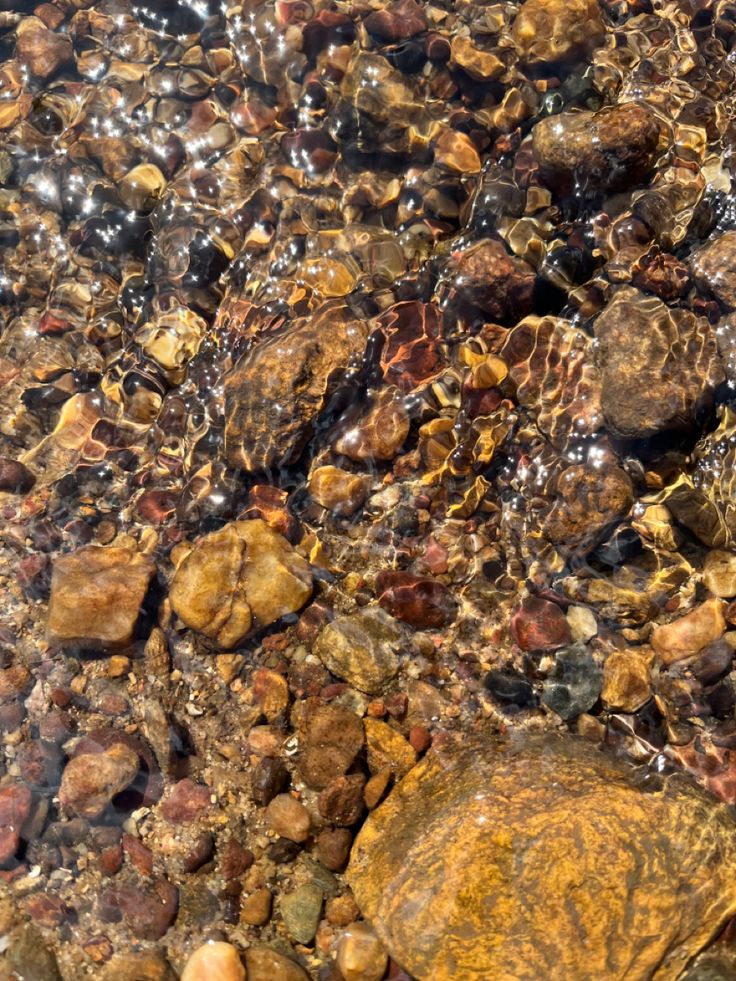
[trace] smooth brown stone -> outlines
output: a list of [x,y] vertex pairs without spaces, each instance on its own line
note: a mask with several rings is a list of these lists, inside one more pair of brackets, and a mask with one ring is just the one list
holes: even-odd
[[248,981],[309,981],[309,977],[303,968],[290,959],[270,948],[262,946],[257,946],[246,949],[245,956]]
[[713,237],[707,244],[693,255],[690,261],[691,270],[698,286],[714,296],[729,310],[736,309],[736,230],[729,230],[718,236]]
[[483,239],[469,247],[451,254],[448,271],[453,285],[460,300],[484,312],[492,320],[500,323],[517,322],[530,312],[535,279],[534,270],[527,262],[509,254],[501,242],[489,239]]
[[316,468],[310,475],[307,486],[311,497],[321,506],[339,516],[350,516],[360,509],[366,497],[369,485],[367,479],[363,476],[329,465]]
[[399,667],[398,650],[407,639],[406,628],[377,606],[370,606],[337,618],[323,628],[314,645],[314,652],[333,674],[369,694],[379,694],[397,674]]
[[379,605],[396,618],[419,629],[440,628],[453,619],[457,610],[457,605],[446,586],[440,581],[406,572],[388,570],[378,574],[376,581],[376,590]]
[[658,658],[666,665],[693,656],[709,644],[719,639],[726,630],[723,602],[718,598],[705,601],[687,614],[667,624],[656,625],[651,636],[651,645]]
[[53,569],[47,628],[49,642],[66,646],[97,647],[112,650],[125,648],[130,645],[143,602],[156,567],[149,557],[126,548],[88,546],[55,559]]
[[520,57],[529,66],[569,62],[585,56],[605,37],[605,29],[598,0],[525,0],[516,16],[512,29],[512,37]]
[[100,817],[115,796],[127,788],[137,775],[140,765],[138,754],[132,748],[117,742],[104,752],[92,754],[83,753],[69,760],[63,771],[59,795],[60,804],[69,812],[90,820]]
[[213,639],[223,648],[234,648],[251,630],[268,626],[286,614],[295,612],[306,603],[312,591],[312,578],[308,563],[287,541],[260,519],[249,521],[235,521],[200,539],[178,567],[171,584],[170,599],[172,607],[185,625]]
[[619,467],[610,464],[597,467],[582,464],[568,467],[557,478],[555,489],[556,493],[551,511],[544,520],[543,531],[548,540],[565,550],[592,546],[612,523],[626,515],[634,502],[633,485],[627,473]]
[[705,559],[703,571],[703,582],[706,588],[715,596],[722,598],[731,598],[736,596],[736,554],[732,552],[719,550],[713,550],[708,553]]
[[633,650],[615,651],[608,656],[603,667],[603,684],[600,697],[608,708],[629,713],[635,712],[644,705],[651,695],[651,672],[646,658],[640,652]]
[[673,981],[736,911],[736,826],[728,809],[678,775],[658,778],[606,756],[576,736],[523,736],[504,745],[478,739],[428,754],[368,818],[353,846],[347,878],[360,908],[393,958],[420,981],[449,981],[469,977],[533,981]]
[[335,778],[344,775],[364,746],[364,733],[361,719],[347,708],[335,705],[322,705],[315,698],[308,703],[305,718],[298,723],[300,750],[298,768],[301,778],[311,787],[322,790]]
[[511,617],[511,632],[516,642],[522,650],[530,651],[555,649],[570,643],[572,639],[570,627],[562,610],[555,603],[533,596],[527,596]]

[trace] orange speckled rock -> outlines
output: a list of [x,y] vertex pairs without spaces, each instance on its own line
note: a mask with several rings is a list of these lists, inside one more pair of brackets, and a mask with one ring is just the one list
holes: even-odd
[[612,759],[577,738],[546,735],[522,737],[506,744],[481,739],[428,754],[369,817],[354,845],[347,876],[359,906],[392,956],[420,981],[491,978],[500,981],[673,981],[736,910],[736,825],[727,808],[678,776],[663,779]]

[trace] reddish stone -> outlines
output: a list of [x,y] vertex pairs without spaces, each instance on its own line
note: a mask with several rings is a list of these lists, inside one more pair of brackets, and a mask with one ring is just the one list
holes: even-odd
[[20,829],[30,814],[32,802],[31,790],[24,785],[17,782],[0,787],[0,865],[6,865],[12,859],[20,844]]
[[32,740],[19,747],[16,759],[23,780],[34,787],[53,788],[58,787],[62,768],[62,757],[61,752],[55,744],[37,740]]
[[423,9],[413,0],[399,0],[382,9],[373,12],[366,17],[364,25],[369,34],[378,41],[387,42],[394,42],[414,36],[426,30],[427,26],[426,18]]
[[150,876],[153,870],[153,852],[142,842],[137,838],[125,832],[122,837],[122,846],[123,850],[131,864],[143,875]]
[[427,566],[434,575],[439,575],[447,572],[449,555],[448,551],[445,547],[438,544],[434,539],[430,538],[425,551],[424,559]]
[[423,753],[429,748],[432,742],[432,737],[427,729],[421,726],[415,726],[410,730],[409,737],[409,742],[417,753]]
[[11,702],[4,705],[0,705],[0,731],[5,732],[10,732],[18,728],[22,723],[26,714],[24,706],[19,702]]
[[304,610],[299,619],[296,630],[297,636],[300,641],[308,643],[315,639],[320,629],[335,617],[332,610],[319,602],[315,602]]
[[214,852],[214,837],[208,832],[204,832],[196,837],[189,851],[184,857],[182,861],[182,868],[185,873],[192,873],[198,870],[212,859]]
[[104,848],[100,851],[98,860],[100,869],[102,873],[108,876],[114,876],[120,871],[123,861],[123,851],[121,843],[115,843]]
[[244,510],[239,517],[244,520],[260,518],[275,531],[294,543],[299,539],[299,526],[297,520],[287,509],[288,493],[273,485],[257,484],[250,489]]
[[245,874],[254,862],[254,855],[250,850],[244,847],[235,838],[230,838],[219,851],[220,855],[220,869],[224,879],[229,880],[236,879]]
[[114,886],[104,891],[100,898],[100,918],[106,922],[118,922],[122,919],[134,937],[140,940],[156,941],[162,938],[176,918],[179,897],[177,888],[165,879],[159,878],[140,882],[131,881]]
[[137,512],[144,520],[156,525],[164,524],[174,513],[178,503],[178,495],[173,492],[165,490],[148,490],[143,493],[136,503]]
[[564,614],[558,606],[548,601],[531,596],[524,599],[511,617],[511,630],[514,640],[522,650],[530,651],[555,649],[570,644],[572,639],[569,626]]
[[443,626],[455,616],[456,604],[446,587],[441,583],[428,577],[422,577],[411,573],[398,571],[385,571],[378,575],[376,581],[376,590],[379,604],[393,616],[419,629],[438,628]]
[[354,774],[347,776],[342,776],[335,779],[318,795],[318,809],[321,816],[337,826],[347,827],[357,822],[363,812],[365,806],[363,796],[366,779],[363,774]]
[[387,339],[381,354],[381,366],[387,384],[395,385],[403,392],[408,392],[439,371],[443,363],[440,348],[443,326],[442,313],[436,305],[422,303],[418,301],[403,301],[390,308],[377,320]]
[[193,822],[200,813],[211,806],[211,791],[208,787],[196,783],[189,778],[185,778],[174,785],[167,797],[161,804],[161,811],[165,819],[173,824],[181,824]]
[[60,926],[68,917],[70,911],[61,898],[51,893],[43,893],[39,892],[29,897],[25,903],[26,912],[38,924],[49,929]]

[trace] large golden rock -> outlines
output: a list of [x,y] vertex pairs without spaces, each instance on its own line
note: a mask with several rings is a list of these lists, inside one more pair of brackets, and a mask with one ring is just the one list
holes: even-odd
[[185,625],[213,639],[223,648],[235,647],[252,629],[266,627],[285,615],[300,610],[312,593],[312,578],[308,562],[281,536],[260,519],[248,521],[235,521],[200,539],[179,565],[171,583],[170,600],[173,609]]
[[673,981],[736,911],[736,825],[727,808],[678,776],[662,778],[611,759],[576,737],[526,736],[505,744],[479,740],[433,752],[417,765],[369,818],[355,841],[347,876],[359,907],[393,957],[420,981],[456,981],[461,978],[512,981]]
[[143,601],[156,569],[154,562],[147,556],[122,547],[87,546],[55,559],[53,569],[47,628],[49,642],[66,646],[78,646],[111,650],[123,649],[131,644]]

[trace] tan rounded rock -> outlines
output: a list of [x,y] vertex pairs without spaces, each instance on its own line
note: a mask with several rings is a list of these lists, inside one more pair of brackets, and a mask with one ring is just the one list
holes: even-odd
[[246,975],[238,950],[231,944],[224,942],[209,942],[196,949],[187,962],[181,976],[181,981],[245,981]]
[[353,613],[337,618],[322,629],[314,645],[314,652],[333,674],[369,694],[376,694],[383,690],[397,674],[399,667],[397,652],[408,635],[402,625],[378,606],[368,606]]
[[316,469],[311,473],[307,486],[311,496],[319,505],[340,516],[350,516],[359,510],[365,500],[368,489],[368,482],[365,477],[331,466],[324,466]]
[[501,743],[479,738],[429,753],[368,818],[353,846],[347,877],[358,905],[391,955],[414,977],[436,981],[478,978],[535,981],[675,981],[691,960],[736,912],[736,825],[729,810],[681,776],[657,777],[609,757],[578,737],[542,735]]
[[171,584],[170,599],[172,607],[185,625],[215,640],[223,648],[235,647],[252,629],[268,626],[286,614],[295,612],[302,607],[312,593],[312,578],[308,562],[281,536],[260,519],[249,521],[235,521],[200,539],[178,567]]
[[646,658],[636,650],[614,651],[605,661],[603,671],[603,684],[601,695],[602,700],[609,708],[626,712],[635,712],[644,705],[651,695],[651,672]]
[[344,981],[379,981],[384,975],[388,962],[388,956],[375,933],[368,924],[357,922],[349,925],[340,939],[337,949],[337,964]]
[[666,665],[695,655],[707,645],[720,638],[726,628],[722,602],[718,599],[711,599],[703,603],[687,614],[667,624],[659,625],[652,632],[651,645],[659,659]]
[[284,793],[273,798],[266,809],[266,818],[271,828],[279,835],[296,842],[303,842],[308,838],[310,829],[310,815],[306,808],[295,798],[288,794]]
[[705,560],[703,571],[703,582],[706,588],[715,596],[721,598],[731,598],[736,596],[736,553],[719,550],[715,550],[708,553]]
[[137,774],[140,766],[138,754],[129,747],[121,743],[114,743],[109,749],[101,753],[90,754],[82,753],[68,761],[64,769],[59,792],[59,800],[63,807],[72,814],[91,820],[100,817],[115,796],[128,787]]
[[303,968],[290,959],[270,948],[262,946],[248,948],[245,954],[248,981],[309,981],[309,977]]

